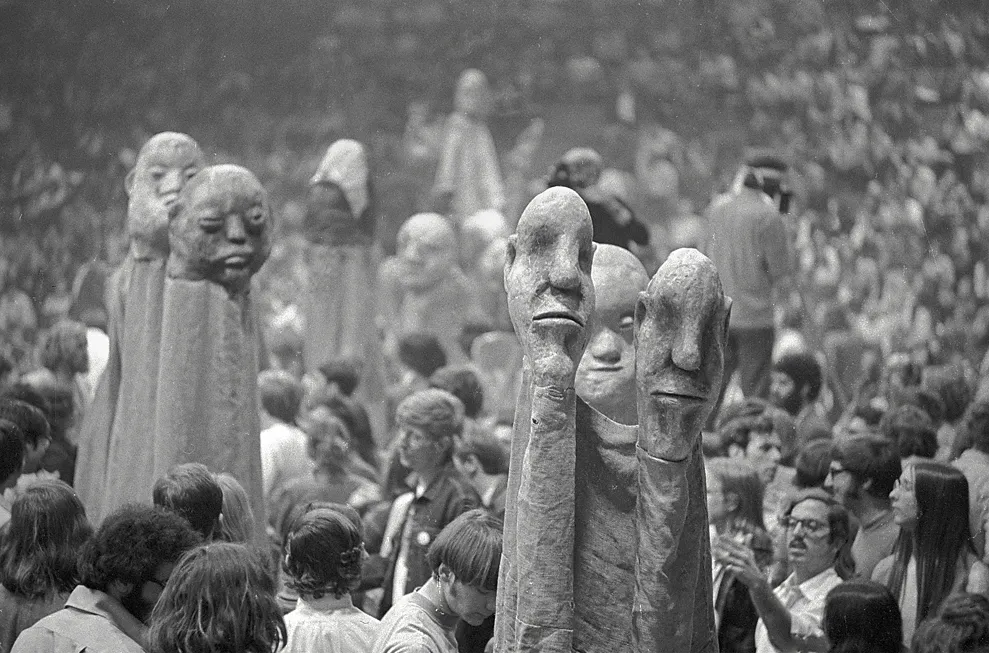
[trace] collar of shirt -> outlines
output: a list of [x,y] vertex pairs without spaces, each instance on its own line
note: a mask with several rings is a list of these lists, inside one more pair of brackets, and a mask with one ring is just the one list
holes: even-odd
[[435,498],[443,482],[455,471],[451,462],[441,469],[431,482],[425,488],[421,488],[419,484],[418,477],[414,474],[409,476],[407,482],[410,486],[415,488],[413,492],[415,501],[426,500],[431,500]]
[[828,592],[833,586],[833,579],[837,577],[837,573],[832,566],[802,583],[797,582],[795,573],[790,575],[777,589],[778,596],[782,599],[787,596],[796,597],[789,602],[784,601],[788,606],[792,606],[796,598],[803,598],[812,603],[819,601],[823,602]]
[[300,612],[321,613],[326,613],[354,607],[351,595],[347,594],[337,599],[332,593],[317,599],[308,599],[301,597],[298,599],[297,608]]
[[460,619],[457,615],[444,612],[441,610],[430,600],[420,592],[420,588],[418,588],[409,595],[409,601],[415,604],[425,611],[430,617],[433,620],[446,631],[452,632],[455,628]]
[[147,648],[147,627],[127,610],[118,600],[103,592],[79,585],[72,592],[66,602],[65,607],[100,616],[106,619],[129,638],[140,644],[142,648]]

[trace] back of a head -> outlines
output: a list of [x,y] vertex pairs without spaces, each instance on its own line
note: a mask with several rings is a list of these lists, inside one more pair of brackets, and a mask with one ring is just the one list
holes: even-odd
[[166,586],[151,615],[148,637],[153,653],[187,653],[193,651],[209,651],[219,653],[264,652],[276,650],[286,642],[287,635],[283,618],[275,597],[275,583],[257,552],[248,546],[232,543],[211,543],[191,549],[178,561]]
[[15,424],[5,419],[0,419],[0,486],[12,483],[20,473],[23,465],[25,450],[25,440],[22,430]]
[[51,408],[45,393],[29,384],[22,382],[18,382],[12,384],[3,390],[3,394],[0,397],[4,400],[22,401],[41,410],[47,420],[50,414]]
[[489,429],[475,425],[465,431],[464,435],[456,441],[455,454],[458,458],[475,457],[484,473],[490,475],[508,474],[509,469],[510,448],[508,444],[494,435]]
[[475,372],[470,367],[461,365],[447,365],[436,370],[429,378],[430,387],[447,391],[458,398],[463,404],[466,418],[476,419],[482,413],[484,402],[484,393],[480,380]]
[[176,562],[184,553],[201,542],[202,538],[182,517],[169,510],[155,506],[132,504],[121,508],[105,518],[97,531],[82,548],[79,558],[79,584],[105,592],[113,580],[136,585],[151,579],[158,566]]
[[915,653],[985,653],[989,648],[989,599],[979,594],[959,593],[945,599],[937,615],[925,620],[918,625],[913,637],[911,650]]
[[93,533],[82,503],[70,486],[59,480],[41,479],[24,489],[11,505],[11,516],[0,549],[0,581],[11,593],[28,598],[38,598],[56,593],[71,591],[77,582],[76,562],[79,550]]
[[408,368],[425,378],[429,378],[436,370],[444,366],[447,361],[447,356],[438,338],[431,334],[415,332],[406,334],[400,337],[397,346],[397,353],[399,361]]
[[906,404],[894,408],[886,413],[880,423],[880,433],[886,438],[897,445],[900,457],[919,456],[925,458],[933,458],[937,451],[937,438],[934,424],[926,412],[914,405]]
[[831,645],[830,653],[840,652],[845,653],[859,652],[864,653],[900,653],[902,646],[902,622],[898,602],[884,585],[868,580],[857,579],[844,582],[832,589],[827,596],[824,609],[823,624],[827,638]]
[[258,375],[258,388],[261,404],[265,411],[274,418],[286,423],[293,423],[297,417],[304,393],[303,385],[288,372],[281,370],[265,370]]
[[355,359],[343,357],[332,359],[319,367],[320,372],[326,380],[328,384],[335,384],[343,395],[350,397],[356,389],[359,383],[360,377],[360,365]]
[[0,419],[12,422],[20,428],[26,444],[36,448],[39,442],[51,439],[51,429],[44,412],[40,409],[24,401],[0,398]]
[[64,320],[55,324],[42,334],[38,355],[40,364],[44,367],[53,371],[66,366],[74,372],[85,372],[88,367],[88,358],[86,329],[83,324],[69,320]]
[[976,449],[984,453],[989,453],[989,400],[977,400],[968,407],[963,418],[962,424],[963,428]]
[[450,570],[458,581],[466,585],[483,590],[493,591],[497,589],[500,560],[502,552],[502,521],[483,509],[474,509],[461,515],[448,524],[437,536],[428,549],[427,558],[434,576],[438,576],[441,564]]
[[832,441],[824,439],[818,439],[806,443],[798,452],[795,458],[795,472],[793,484],[799,488],[823,487],[828,474],[831,461]]
[[197,463],[186,463],[172,467],[167,474],[156,481],[153,490],[153,501],[155,505],[170,509],[186,519],[203,538],[208,539],[212,537],[222,511],[223,501],[223,491],[211,473],[204,465]]
[[329,593],[339,599],[357,588],[360,582],[364,552],[362,532],[352,518],[335,509],[319,507],[306,511],[294,521],[284,541],[284,569],[290,577],[288,585],[301,595],[318,599]]
[[246,491],[236,478],[227,473],[215,474],[215,479],[222,491],[222,516],[216,536],[217,540],[229,542],[250,543],[254,540],[258,525]]

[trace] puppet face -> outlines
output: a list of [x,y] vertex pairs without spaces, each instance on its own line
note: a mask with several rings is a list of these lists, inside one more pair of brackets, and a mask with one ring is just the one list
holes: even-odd
[[477,119],[484,119],[491,111],[491,91],[486,77],[480,70],[468,69],[463,72],[458,81],[454,99],[454,106],[456,111]]
[[532,200],[521,216],[516,234],[510,236],[505,271],[505,283],[512,322],[525,350],[529,352],[537,342],[555,341],[564,344],[569,353],[572,349],[570,342],[584,342],[592,317],[595,299],[591,270],[594,248],[592,241],[592,225],[587,207],[575,191],[556,186],[545,191]]
[[238,166],[225,165],[206,168],[192,179],[173,208],[170,229],[172,253],[169,268],[172,276],[193,280],[208,280],[224,286],[231,292],[242,292],[269,255],[271,248],[272,218],[265,191],[252,173]]
[[410,217],[403,225],[398,235],[398,258],[403,276],[403,283],[411,288],[422,289],[434,286],[450,274],[455,264],[456,254],[456,239],[452,228],[447,220],[438,214],[421,214]]
[[635,316],[635,332],[640,423],[647,422],[646,415],[653,420],[661,413],[672,411],[679,414],[684,431],[698,433],[719,395],[723,369],[723,354],[731,302],[725,298],[717,272],[712,262],[694,249],[681,249],[673,252],[660,268],[638,300]]
[[127,175],[126,188],[129,196],[128,209],[128,232],[131,238],[143,245],[147,245],[163,253],[167,251],[169,210],[177,200],[183,187],[204,165],[203,155],[195,141],[184,134],[165,132],[152,137],[142,149],[134,169]]
[[635,365],[636,360],[633,333],[635,308],[639,293],[646,288],[649,280],[644,267],[630,251],[615,246],[598,244],[593,258],[592,277],[596,297],[593,324],[587,347],[578,367],[575,386],[577,393],[590,405],[615,421],[627,424],[636,424]]

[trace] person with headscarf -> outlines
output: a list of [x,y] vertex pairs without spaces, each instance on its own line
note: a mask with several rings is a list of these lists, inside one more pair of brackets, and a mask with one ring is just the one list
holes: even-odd
[[368,161],[365,145],[350,139],[340,139],[330,146],[310,182],[305,219],[305,232],[310,245],[309,253],[310,283],[306,299],[306,325],[305,360],[307,369],[316,369],[323,363],[341,356],[350,356],[362,359],[369,354],[370,338],[375,332],[367,326],[372,323],[374,302],[375,257],[373,251],[375,219]]

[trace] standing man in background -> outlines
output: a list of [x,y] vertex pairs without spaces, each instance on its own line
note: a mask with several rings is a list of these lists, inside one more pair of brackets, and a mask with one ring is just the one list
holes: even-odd
[[727,385],[736,369],[740,372],[740,384],[744,396],[766,398],[769,390],[771,356],[775,336],[773,294],[795,270],[783,220],[789,197],[782,184],[787,165],[779,158],[771,155],[750,156],[741,168],[729,193],[716,198],[706,211],[709,235],[705,251],[715,264],[723,283],[725,294],[733,299],[725,358],[724,382],[712,420],[716,417]]

